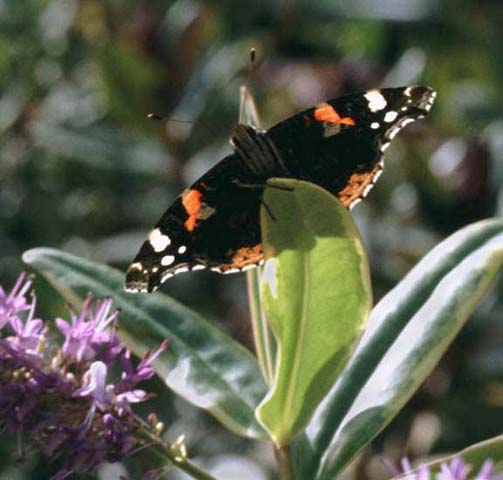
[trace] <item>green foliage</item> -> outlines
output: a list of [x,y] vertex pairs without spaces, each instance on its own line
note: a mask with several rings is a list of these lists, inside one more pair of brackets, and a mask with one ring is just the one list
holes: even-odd
[[423,258],[405,278],[376,305],[369,319],[369,327],[353,356],[322,408],[316,415],[309,428],[309,439],[312,444],[313,458],[309,470],[309,478],[328,479],[338,475],[351,459],[391,421],[435,366],[456,334],[465,323],[503,265],[503,220],[495,219],[482,222],[464,228],[441,243]]
[[[257,410],[257,415],[278,447],[286,446],[304,427],[345,364],[366,318],[369,307],[370,291],[366,261],[357,231],[344,207],[318,187],[290,180],[274,180],[265,194],[267,205],[262,214],[264,242],[267,261],[264,274],[264,306],[278,343],[278,357],[273,387]],[[471,313],[503,265],[503,220],[493,219],[466,227],[437,246],[372,310],[369,327],[338,381],[309,425],[308,436],[302,438],[293,448],[301,449],[295,466],[300,478],[332,479],[392,420],[432,369]],[[192,312],[163,294],[131,295],[122,291],[122,274],[113,269],[51,249],[35,249],[24,254],[24,260],[40,271],[68,300],[81,302],[88,290],[99,296],[111,296],[122,310],[121,337],[137,354],[154,346],[165,338],[171,338],[172,347],[156,364],[157,372],[171,388],[196,405],[209,411],[233,431],[251,437],[264,438],[263,432],[254,421],[252,413],[265,391],[256,363],[243,348]],[[470,449],[472,461],[480,461],[482,453]],[[275,210],[282,220],[268,217]],[[326,221],[319,222],[321,210]]]

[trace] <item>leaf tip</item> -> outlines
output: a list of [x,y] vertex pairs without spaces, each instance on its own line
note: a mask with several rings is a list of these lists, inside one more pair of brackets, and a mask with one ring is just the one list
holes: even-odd
[[22,254],[22,258],[23,262],[29,265],[33,263],[38,256],[46,250],[48,250],[49,249],[43,247],[39,247],[37,248],[33,248],[26,251]]

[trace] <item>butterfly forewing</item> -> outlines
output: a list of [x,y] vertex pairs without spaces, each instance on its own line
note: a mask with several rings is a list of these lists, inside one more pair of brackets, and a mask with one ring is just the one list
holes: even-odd
[[322,103],[272,127],[268,132],[293,177],[313,182],[333,193],[348,207],[366,195],[382,170],[381,158],[390,141],[403,126],[427,114],[436,94],[428,87],[405,87],[395,89],[371,90],[362,94],[350,95]]
[[246,171],[235,154],[224,159],[194,183],[177,198],[150,232],[134,261],[129,267],[126,280],[126,289],[133,291],[153,291],[163,282],[174,275],[191,270],[199,270],[210,268],[223,273],[238,271],[250,265],[255,265],[262,259],[259,219],[261,196],[263,189],[263,179],[261,184],[247,184],[243,187],[240,179]]

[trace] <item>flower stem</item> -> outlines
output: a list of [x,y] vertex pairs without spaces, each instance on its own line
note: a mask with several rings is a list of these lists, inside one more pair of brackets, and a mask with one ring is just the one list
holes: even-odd
[[216,478],[211,475],[198,467],[194,464],[187,460],[179,461],[175,459],[171,459],[172,463],[178,468],[182,470],[193,478],[199,480],[216,480]]
[[216,478],[203,470],[183,456],[176,455],[172,450],[170,444],[148,430],[142,422],[142,423],[138,429],[140,436],[153,446],[152,451],[160,458],[169,465],[176,467],[183,471],[188,475],[197,480],[217,480]]
[[294,480],[293,473],[291,467],[290,456],[288,446],[281,447],[275,447],[275,454],[278,465],[279,480]]

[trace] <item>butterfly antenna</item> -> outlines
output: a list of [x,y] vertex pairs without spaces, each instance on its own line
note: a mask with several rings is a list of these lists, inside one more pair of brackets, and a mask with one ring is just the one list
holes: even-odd
[[[246,77],[245,84],[241,88],[245,88],[245,101],[241,102],[240,111],[240,118],[242,118],[241,114],[243,113],[244,106],[246,103],[251,75],[256,58],[256,49],[251,47],[249,54],[249,61],[246,67]],[[194,120],[186,120],[168,117],[152,112],[147,115],[148,119],[156,121],[164,121],[170,123],[178,123],[187,124],[194,123]],[[221,91],[225,90],[231,82],[235,80],[243,70],[240,70],[230,77],[226,83],[217,90],[216,94],[213,95],[213,99],[218,97]],[[207,125],[203,125],[204,128],[208,130],[212,134],[216,133]]]
[[157,121],[161,121],[180,123],[193,123],[193,121],[191,120],[185,120],[173,118],[171,118],[154,113],[149,113],[147,116],[148,119]]
[[251,77],[256,59],[256,50],[253,46],[249,53],[249,61],[247,67],[245,84],[241,87],[244,91],[244,96],[240,106],[239,118],[244,118],[244,110],[247,103],[247,97],[249,93],[249,86]]

